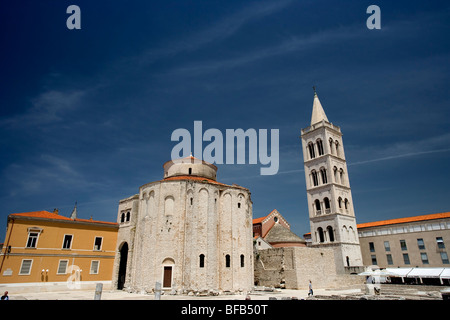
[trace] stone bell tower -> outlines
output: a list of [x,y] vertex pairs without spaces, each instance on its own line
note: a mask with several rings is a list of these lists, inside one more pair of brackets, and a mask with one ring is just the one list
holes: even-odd
[[341,129],[329,122],[317,94],[314,89],[313,108],[310,126],[302,130],[301,134],[303,155],[311,233],[312,247],[325,247],[334,249],[336,266],[339,273],[345,272],[345,267],[363,266],[356,224],[356,221],[343,144]]

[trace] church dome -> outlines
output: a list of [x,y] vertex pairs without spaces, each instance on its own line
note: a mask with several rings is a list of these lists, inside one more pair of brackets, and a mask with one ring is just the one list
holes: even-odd
[[212,164],[202,160],[196,158],[191,155],[185,158],[167,161],[163,166],[164,170],[164,178],[174,177],[179,176],[189,176],[202,177],[210,179],[216,181],[217,170],[216,166]]

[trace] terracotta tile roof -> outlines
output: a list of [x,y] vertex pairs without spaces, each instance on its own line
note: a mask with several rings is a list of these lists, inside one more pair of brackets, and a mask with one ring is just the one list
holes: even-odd
[[87,219],[74,219],[74,220],[64,216],[46,211],[33,211],[35,212],[31,212],[17,213],[11,214],[8,216],[19,217],[39,218],[46,219],[50,219],[68,221],[85,222],[94,223],[98,223],[112,225],[117,225],[117,223],[113,222],[100,221]]
[[85,222],[96,223],[112,225],[118,225],[118,223],[114,222],[103,221],[87,219],[80,219],[76,218],[78,219],[74,219],[74,221],[81,222]]
[[205,177],[194,176],[186,175],[181,175],[179,176],[174,176],[166,178],[165,178],[161,181],[184,180],[185,180],[204,181],[206,182],[223,185],[226,185]]
[[450,212],[446,212],[444,213],[440,213],[424,215],[417,216],[411,217],[399,218],[387,220],[363,223],[357,225],[357,228],[360,229],[364,228],[380,226],[396,224],[412,222],[423,221],[438,219],[446,218],[450,218]]
[[[182,175],[180,176],[174,176],[166,178],[160,181],[169,181],[186,180],[203,181],[208,183],[220,185],[225,186],[230,186],[208,178],[196,176]],[[236,185],[234,185],[232,186],[236,186],[240,188],[244,188]]]
[[[281,213],[279,213],[277,209],[273,209],[268,215],[260,218],[257,218],[253,219],[253,224],[259,223],[264,221],[264,219],[271,215],[274,211],[278,212],[280,215],[281,217]],[[288,222],[285,219],[286,223]]]
[[267,216],[262,217],[253,219],[253,224],[261,223]]
[[263,217],[253,219],[253,224],[261,223],[264,219],[265,219],[271,214],[275,211],[278,211],[275,209],[273,209],[269,214]]
[[53,213],[46,211],[36,211],[32,212],[16,213],[9,215],[12,216],[19,216],[37,218],[54,219],[63,220],[73,220],[69,218],[62,216],[58,214]]
[[[388,225],[404,223],[413,222],[424,221],[438,219],[446,218],[450,218],[450,212],[446,212],[444,213],[440,213],[424,215],[417,216],[411,217],[400,218],[370,222],[357,224],[357,229],[361,229],[370,227],[374,227]],[[304,236],[311,235],[311,233],[309,232],[304,234]]]

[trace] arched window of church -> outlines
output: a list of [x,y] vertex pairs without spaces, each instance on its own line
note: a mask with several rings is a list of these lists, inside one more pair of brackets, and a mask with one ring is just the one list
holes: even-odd
[[323,230],[320,226],[317,230],[318,235],[319,239],[319,242],[323,243],[324,241],[324,235]]
[[336,139],[335,144],[336,152],[336,156],[340,157],[338,156],[340,156],[340,146],[338,141]]
[[342,199],[340,196],[338,199],[338,205],[341,210],[342,207]]
[[347,210],[349,206],[349,202],[347,198],[345,198],[344,203],[345,210],[346,208]]
[[344,181],[344,176],[342,167],[339,171],[340,182],[341,184],[345,184]]
[[322,179],[323,184],[326,184],[327,182],[327,177],[326,170],[325,168],[321,168],[320,171]]
[[311,173],[312,177],[313,183],[314,186],[318,186],[319,182],[318,181],[318,175],[316,171],[314,170],[313,169]]
[[314,203],[315,203],[316,214],[321,214],[321,209],[320,202],[317,198]]
[[129,210],[126,215],[126,220],[127,222],[131,220],[130,219],[131,214]]
[[316,158],[315,157],[315,155],[314,146],[312,142],[311,141],[308,145],[308,149],[310,157],[310,159]]
[[316,141],[318,153],[319,156],[324,155],[324,153],[323,144],[321,139],[319,139]]
[[225,263],[227,268],[229,268],[231,264],[230,257],[231,256],[227,254],[225,257]]
[[192,173],[192,168],[189,168],[188,171],[189,175],[193,174]]
[[241,254],[240,257],[240,266],[243,267],[244,267],[244,259],[245,259],[243,254]]
[[344,225],[342,229],[342,239],[344,240],[348,240],[349,238],[349,233],[347,227]]
[[333,154],[334,153],[333,150],[333,140],[334,139],[330,138],[329,139],[330,153]]
[[205,260],[205,256],[204,254],[200,254],[199,259],[199,266],[200,268],[204,268]]
[[122,213],[121,216],[121,223],[125,222],[125,213]]
[[349,228],[349,233],[351,237],[349,237],[350,240],[355,241],[356,239],[356,237],[355,232],[351,226]]
[[173,215],[174,209],[174,198],[171,196],[169,196],[165,198],[164,208],[164,212],[165,216],[169,216]]
[[325,197],[324,200],[325,213],[330,213],[330,203],[329,198]]
[[334,242],[334,234],[333,229],[330,225],[329,227],[328,225],[327,230],[329,237],[330,242]]

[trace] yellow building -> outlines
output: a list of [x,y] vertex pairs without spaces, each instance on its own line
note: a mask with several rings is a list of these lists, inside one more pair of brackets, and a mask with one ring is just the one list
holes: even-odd
[[111,283],[118,229],[117,223],[65,217],[58,214],[57,209],[53,213],[46,211],[41,211],[11,214],[9,215],[6,235],[0,258],[0,289],[11,290],[15,287],[25,291],[27,287],[35,291],[37,287],[42,291],[89,288],[94,287],[96,283],[101,282],[107,285]]

